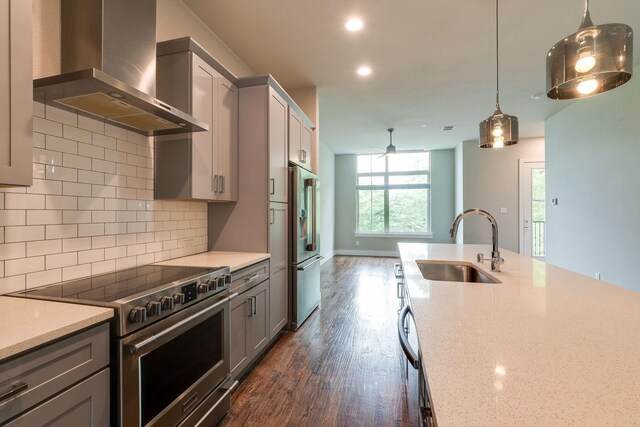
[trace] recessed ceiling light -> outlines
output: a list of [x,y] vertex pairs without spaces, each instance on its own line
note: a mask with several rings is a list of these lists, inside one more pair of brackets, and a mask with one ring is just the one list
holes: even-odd
[[364,25],[362,20],[358,18],[351,18],[345,23],[345,27],[348,31],[355,32],[356,32],[362,29]]
[[421,125],[422,128],[426,128],[427,126],[427,124],[425,124]]
[[357,69],[357,74],[361,76],[367,76],[371,74],[372,72],[371,68],[367,66],[362,66]]
[[447,125],[443,126],[442,130],[445,131],[449,131],[453,130],[455,126],[453,125]]

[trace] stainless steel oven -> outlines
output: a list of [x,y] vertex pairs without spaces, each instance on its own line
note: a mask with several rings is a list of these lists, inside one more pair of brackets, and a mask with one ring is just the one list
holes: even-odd
[[[118,341],[118,350],[121,360],[119,376],[121,380],[120,388],[121,426],[178,425],[184,417],[208,398],[209,393],[223,384],[229,377],[229,305],[230,297],[225,295],[218,298],[209,298],[206,304],[195,305],[127,337]],[[218,399],[225,407],[208,409],[227,412],[229,403],[228,399]],[[227,388],[219,392],[221,396],[231,391]]]
[[15,294],[15,296],[54,300],[110,307],[114,309],[112,353],[116,363],[112,380],[112,424],[120,426],[180,426],[213,425],[221,419],[230,407],[230,393],[236,383],[230,381],[230,321],[230,302],[237,294],[228,294],[232,278],[228,267],[204,268],[150,265],[74,280]]

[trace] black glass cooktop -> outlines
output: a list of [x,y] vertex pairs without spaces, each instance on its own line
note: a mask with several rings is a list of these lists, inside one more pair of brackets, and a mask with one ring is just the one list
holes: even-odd
[[195,275],[200,275],[217,270],[219,268],[208,268],[147,265],[139,267],[123,270],[112,273],[103,274],[33,289],[12,294],[16,296],[60,300],[96,302],[106,303],[124,299],[130,296],[156,288],[160,288],[174,281],[182,280]]

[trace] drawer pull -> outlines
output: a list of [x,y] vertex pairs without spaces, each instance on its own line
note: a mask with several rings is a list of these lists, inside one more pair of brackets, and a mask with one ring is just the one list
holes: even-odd
[[255,273],[250,276],[246,278],[245,277],[245,282],[249,282],[260,276],[260,274],[259,273]]
[[15,396],[28,389],[28,384],[23,382],[19,382],[19,383],[14,384],[11,389],[7,392],[1,395],[0,396],[0,402],[2,402],[11,398]]

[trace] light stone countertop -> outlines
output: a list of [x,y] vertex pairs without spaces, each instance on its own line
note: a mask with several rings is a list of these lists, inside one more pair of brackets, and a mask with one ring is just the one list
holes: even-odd
[[[490,253],[489,245],[468,245],[399,243],[399,247],[419,340],[423,366],[426,374],[436,420],[439,426],[599,426],[606,425],[625,426],[640,426],[640,293],[609,284],[504,250],[500,252],[505,260],[500,272],[490,272],[489,262],[478,264],[475,259],[478,252]],[[420,259],[443,260],[463,260],[473,263],[502,282],[498,284],[485,284],[429,281],[423,278],[415,262]]]
[[212,267],[229,266],[232,273],[241,269],[270,258],[270,253],[238,252],[210,251],[193,255],[156,263],[156,265],[182,266],[199,267]]
[[107,308],[23,298],[0,296],[0,360],[10,357],[56,339],[107,320],[113,317],[114,313],[112,309]]

